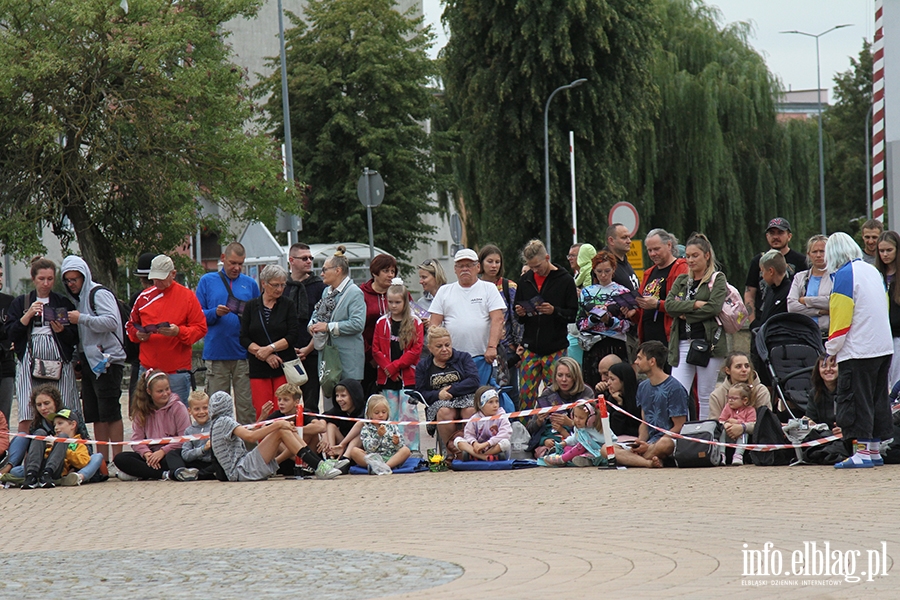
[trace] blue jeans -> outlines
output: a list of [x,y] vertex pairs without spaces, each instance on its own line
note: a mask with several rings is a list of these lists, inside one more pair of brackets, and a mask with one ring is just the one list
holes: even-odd
[[8,451],[8,463],[14,467],[22,465],[31,439],[17,436],[12,439]]
[[[101,466],[103,458],[102,454],[96,453],[91,455],[89,463],[83,468],[77,471],[84,476],[84,482],[89,482],[92,477],[98,472]],[[25,477],[25,470],[24,465],[19,465],[14,467],[13,467],[10,473],[13,477]]]
[[[190,380],[190,373],[170,373],[168,376],[171,391],[176,394],[186,407],[188,402],[188,397],[191,391]],[[142,376],[147,369],[141,365],[139,372],[139,377]]]

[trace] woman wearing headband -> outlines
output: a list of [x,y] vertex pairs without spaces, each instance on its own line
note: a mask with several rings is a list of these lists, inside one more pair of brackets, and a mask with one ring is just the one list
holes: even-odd
[[[131,415],[133,432],[132,441],[177,437],[182,436],[191,423],[188,411],[177,395],[171,392],[168,375],[160,370],[150,369],[141,376],[133,397]],[[182,441],[165,444],[138,444],[133,447],[134,452],[121,452],[115,456],[114,463],[118,469],[117,477],[125,482],[141,479],[189,481],[196,480],[198,473],[197,469],[186,468],[181,453]]]

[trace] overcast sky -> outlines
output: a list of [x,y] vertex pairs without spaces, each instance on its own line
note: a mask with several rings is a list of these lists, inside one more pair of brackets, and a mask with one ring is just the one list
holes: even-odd
[[[753,24],[752,45],[765,59],[771,71],[780,77],[785,89],[816,89],[816,52],[814,39],[799,35],[779,34],[785,30],[798,30],[817,35],[840,23],[854,26],[833,31],[820,39],[821,78],[823,87],[833,87],[833,76],[850,68],[850,56],[857,58],[863,39],[872,40],[874,29],[874,0],[709,0],[708,4],[716,5],[720,8],[724,22],[749,21]],[[447,37],[440,24],[441,0],[423,0],[426,20],[432,24],[438,36],[438,44],[433,50],[433,55],[446,41]]]

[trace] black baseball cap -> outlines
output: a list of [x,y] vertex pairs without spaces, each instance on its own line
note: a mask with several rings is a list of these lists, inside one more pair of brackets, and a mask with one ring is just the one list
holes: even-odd
[[791,227],[788,221],[781,217],[776,217],[769,221],[768,225],[766,229],[767,230],[774,228],[779,229],[783,231],[791,232]]

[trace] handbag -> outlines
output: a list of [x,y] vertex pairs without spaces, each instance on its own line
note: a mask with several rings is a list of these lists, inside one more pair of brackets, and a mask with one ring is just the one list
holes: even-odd
[[61,379],[63,362],[60,360],[51,360],[47,359],[33,358],[32,378],[37,379],[58,381]]
[[[32,378],[36,379],[58,381],[61,379],[63,364],[63,360],[45,359],[37,358],[33,356],[33,347],[31,338],[29,334],[28,351],[32,361]],[[56,341],[55,336],[54,332],[54,341]]]
[[300,358],[289,361],[283,362],[282,369],[286,378],[289,383],[299,386],[301,386],[308,382],[308,376]]
[[[704,339],[689,339],[690,344],[688,352],[685,360],[687,364],[700,367],[707,367],[711,358],[711,354],[721,335],[721,325],[716,331],[712,344]],[[696,294],[696,288],[688,291],[687,298],[689,300],[694,298]],[[688,337],[691,335],[691,323],[685,323],[685,331]]]
[[[300,358],[298,358],[288,361],[282,361],[282,369],[288,383],[301,386],[308,382],[308,376]],[[270,345],[273,343],[266,327],[265,320],[260,307],[258,307],[261,323]]]
[[690,345],[686,359],[687,364],[703,367],[707,366],[711,357],[711,344],[705,340],[693,339],[690,341]]
[[334,387],[342,380],[342,364],[339,351],[331,342],[324,346],[320,353],[320,363],[319,367],[320,383],[320,387],[324,395],[329,398],[333,397]]

